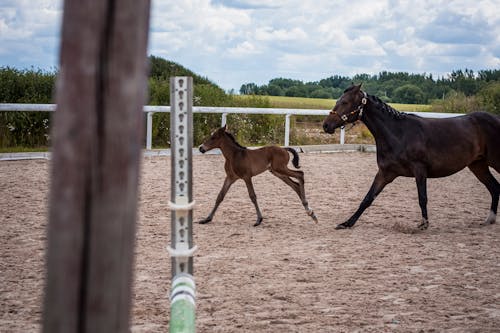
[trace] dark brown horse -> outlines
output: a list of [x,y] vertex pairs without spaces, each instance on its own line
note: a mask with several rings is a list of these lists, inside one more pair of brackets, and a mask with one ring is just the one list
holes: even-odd
[[[257,219],[254,226],[261,224],[263,218],[257,203],[256,195],[252,183],[251,178],[267,170],[290,186],[298,195],[307,213],[317,223],[317,219],[312,209],[310,208],[306,199],[304,187],[304,176],[302,171],[289,169],[287,165],[290,159],[289,152],[293,153],[293,158],[292,162],[295,168],[299,168],[299,157],[296,151],[291,148],[283,148],[276,146],[267,146],[256,149],[248,149],[237,143],[233,135],[226,131],[226,125],[216,130],[198,149],[203,153],[215,148],[220,148],[225,159],[225,166],[226,177],[223,185],[217,197],[215,205],[208,217],[198,222],[204,224],[211,221],[218,207],[223,200],[231,185],[238,179],[243,179],[247,187],[250,198],[254,205],[257,213]],[[297,181],[290,179],[294,177]]]
[[360,216],[387,184],[391,183],[397,176],[414,177],[416,181],[420,206],[422,213],[422,222],[418,227],[423,230],[428,227],[426,179],[449,176],[467,167],[486,186],[492,197],[491,210],[484,224],[495,224],[500,191],[500,185],[490,171],[489,166],[500,173],[500,117],[484,112],[475,112],[462,116],[441,119],[423,118],[414,115],[398,112],[375,96],[368,95],[360,89],[361,85],[347,88],[323,123],[324,132],[333,133],[337,127],[360,120],[366,125],[375,138],[376,143],[378,170],[370,189],[357,210],[346,222],[338,225],[337,229],[351,228]]

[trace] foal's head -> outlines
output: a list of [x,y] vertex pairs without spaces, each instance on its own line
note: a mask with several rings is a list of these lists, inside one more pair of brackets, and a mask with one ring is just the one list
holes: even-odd
[[199,147],[200,152],[204,153],[212,149],[216,148],[220,148],[220,146],[221,142],[225,135],[226,127],[227,126],[222,126],[224,127],[219,128],[212,133],[209,138],[204,141]]
[[225,141],[226,145],[225,146],[229,149],[246,150],[247,148],[239,144],[231,133],[226,131],[226,124],[224,126],[214,131],[209,138],[205,140],[199,148],[200,152],[204,153],[212,149],[217,148],[222,148],[221,146]]
[[343,126],[347,123],[352,123],[360,119],[363,108],[367,102],[366,95],[361,89],[361,84],[359,85],[354,85],[346,89],[341,97],[337,101],[333,109],[323,122],[323,128],[325,132],[332,134],[336,128]]

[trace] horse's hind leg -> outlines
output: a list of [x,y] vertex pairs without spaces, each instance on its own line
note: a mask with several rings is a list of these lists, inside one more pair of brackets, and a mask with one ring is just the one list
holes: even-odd
[[[308,202],[305,195],[304,183],[303,172],[289,169],[285,172],[288,174],[283,174],[281,170],[279,171],[270,169],[271,173],[283,181],[288,185],[296,192],[300,199],[308,215],[309,215],[317,224],[318,220],[313,210],[309,206]],[[289,177],[294,177],[300,181],[298,183],[294,181]]]
[[223,200],[227,192],[231,186],[231,185],[237,180],[229,177],[226,177],[223,186],[218,195],[216,201],[214,208],[212,210],[206,218],[197,222],[200,224],[204,224],[208,223],[212,220],[215,213],[218,207]]
[[489,215],[483,224],[492,224],[496,222],[496,218],[499,199],[500,193],[500,185],[493,175],[491,173],[485,160],[480,160],[475,162],[468,166],[469,168],[480,181],[486,186],[492,197],[492,201]]
[[260,225],[263,219],[262,215],[257,203],[257,199],[256,196],[250,176],[249,178],[245,178],[244,180],[246,184],[249,195],[250,198],[255,207],[257,215],[257,219],[254,225],[255,226],[256,226]]
[[417,227],[421,230],[425,230],[429,227],[427,208],[427,178],[425,173],[421,172],[422,168],[419,172],[415,172],[415,176],[418,194],[419,201],[419,205],[421,209],[422,217],[422,223]]

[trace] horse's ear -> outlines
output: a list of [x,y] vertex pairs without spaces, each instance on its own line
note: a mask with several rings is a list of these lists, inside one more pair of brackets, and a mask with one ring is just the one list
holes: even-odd
[[352,91],[356,93],[360,91],[361,87],[362,84],[356,85],[353,84],[351,88]]
[[224,131],[227,131],[228,128],[226,123],[223,127]]

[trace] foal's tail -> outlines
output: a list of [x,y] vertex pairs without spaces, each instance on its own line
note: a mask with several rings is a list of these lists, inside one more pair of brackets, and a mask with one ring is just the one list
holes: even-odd
[[295,149],[289,147],[285,147],[285,149],[292,153],[293,155],[292,163],[295,168],[300,168],[299,163],[299,156]]

